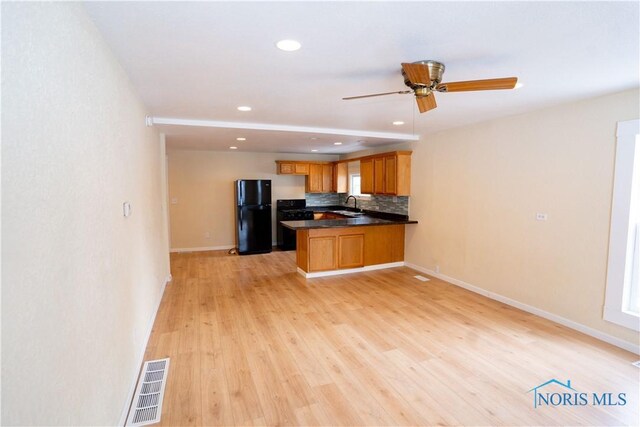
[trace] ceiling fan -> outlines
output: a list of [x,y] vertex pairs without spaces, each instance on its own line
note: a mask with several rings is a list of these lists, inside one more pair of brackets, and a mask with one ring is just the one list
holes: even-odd
[[437,107],[434,91],[441,92],[454,92],[507,89],[513,89],[517,82],[517,77],[513,77],[492,79],[463,81],[457,82],[441,83],[442,77],[445,70],[444,64],[433,60],[425,60],[412,63],[402,63],[402,74],[404,78],[404,84],[412,89],[410,90],[381,93],[341,98],[344,100],[348,100],[395,94],[405,94],[414,93],[420,113],[424,113]]

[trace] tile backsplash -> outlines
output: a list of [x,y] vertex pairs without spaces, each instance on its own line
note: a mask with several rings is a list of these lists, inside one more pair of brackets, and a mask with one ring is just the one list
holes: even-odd
[[[408,215],[409,207],[409,196],[403,196],[371,195],[371,198],[358,198],[358,207],[362,209],[383,212],[399,214],[404,215]],[[333,193],[320,194],[316,193],[307,193],[305,196],[308,206],[319,206],[344,205],[348,194],[344,193],[337,194]],[[353,200],[350,200],[348,206],[353,208]],[[395,196],[396,201],[393,200]]]
[[306,193],[305,196],[307,206],[323,206],[340,205],[340,198],[341,194],[335,193],[326,193],[322,194],[318,193]]
[[[399,214],[404,215],[408,215],[409,207],[409,196],[403,196],[371,195],[371,198],[358,198],[357,206],[362,209],[383,212]],[[338,204],[344,205],[348,194],[339,194],[340,198],[340,203]],[[353,207],[353,200],[350,198],[348,206]]]

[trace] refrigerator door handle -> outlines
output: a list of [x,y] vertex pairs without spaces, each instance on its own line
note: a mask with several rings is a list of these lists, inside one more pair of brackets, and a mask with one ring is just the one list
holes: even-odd
[[243,210],[241,207],[240,212],[240,230],[244,229],[243,228]]

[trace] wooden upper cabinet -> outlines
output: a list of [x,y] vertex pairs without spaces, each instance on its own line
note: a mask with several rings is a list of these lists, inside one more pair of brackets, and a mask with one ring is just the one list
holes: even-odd
[[333,188],[333,172],[334,166],[330,164],[322,164],[322,193],[328,193],[332,192]]
[[333,182],[333,164],[310,163],[308,165],[309,169],[309,173],[306,179],[306,193],[328,193],[332,192]]
[[[381,194],[403,196],[410,196],[411,164],[411,151],[395,151],[368,156],[351,160],[351,161],[360,161],[361,194]],[[303,175],[307,176],[306,181],[306,193],[328,193],[332,192],[343,193],[348,192],[348,161],[326,162],[307,160],[309,161],[277,160],[278,174]]]
[[291,161],[276,161],[278,166],[277,173],[280,174],[306,175],[310,174],[309,173],[309,163],[305,162]]
[[374,194],[374,170],[373,159],[368,159],[360,160],[361,191],[362,194]]
[[306,179],[306,193],[323,193],[323,164],[309,164],[309,174]]
[[396,181],[395,192],[391,193],[392,194],[400,196],[410,196],[411,192],[411,152],[398,152],[395,157],[395,165],[396,169],[395,174]]
[[385,161],[384,157],[373,158],[374,170],[374,194],[385,194],[385,168],[384,170]]
[[348,163],[344,162],[339,162],[335,164],[334,163],[333,182],[332,191],[339,193],[348,193]]
[[385,173],[384,180],[384,190],[385,194],[389,194],[393,195],[397,194],[397,156],[385,156],[384,159],[384,169]]
[[294,174],[295,170],[295,165],[292,163],[279,163],[278,166],[278,174]]
[[381,194],[405,196],[410,196],[411,162],[411,152],[394,152],[392,153],[386,153],[365,158],[360,160],[361,170],[361,192],[364,194]]
[[295,163],[295,174],[304,175],[308,175],[309,173],[309,164],[307,163]]

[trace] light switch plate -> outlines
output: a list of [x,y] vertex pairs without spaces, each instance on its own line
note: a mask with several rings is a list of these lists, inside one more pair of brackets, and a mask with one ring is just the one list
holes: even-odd
[[124,202],[123,205],[123,214],[125,218],[130,216],[132,211],[131,206],[129,202]]

